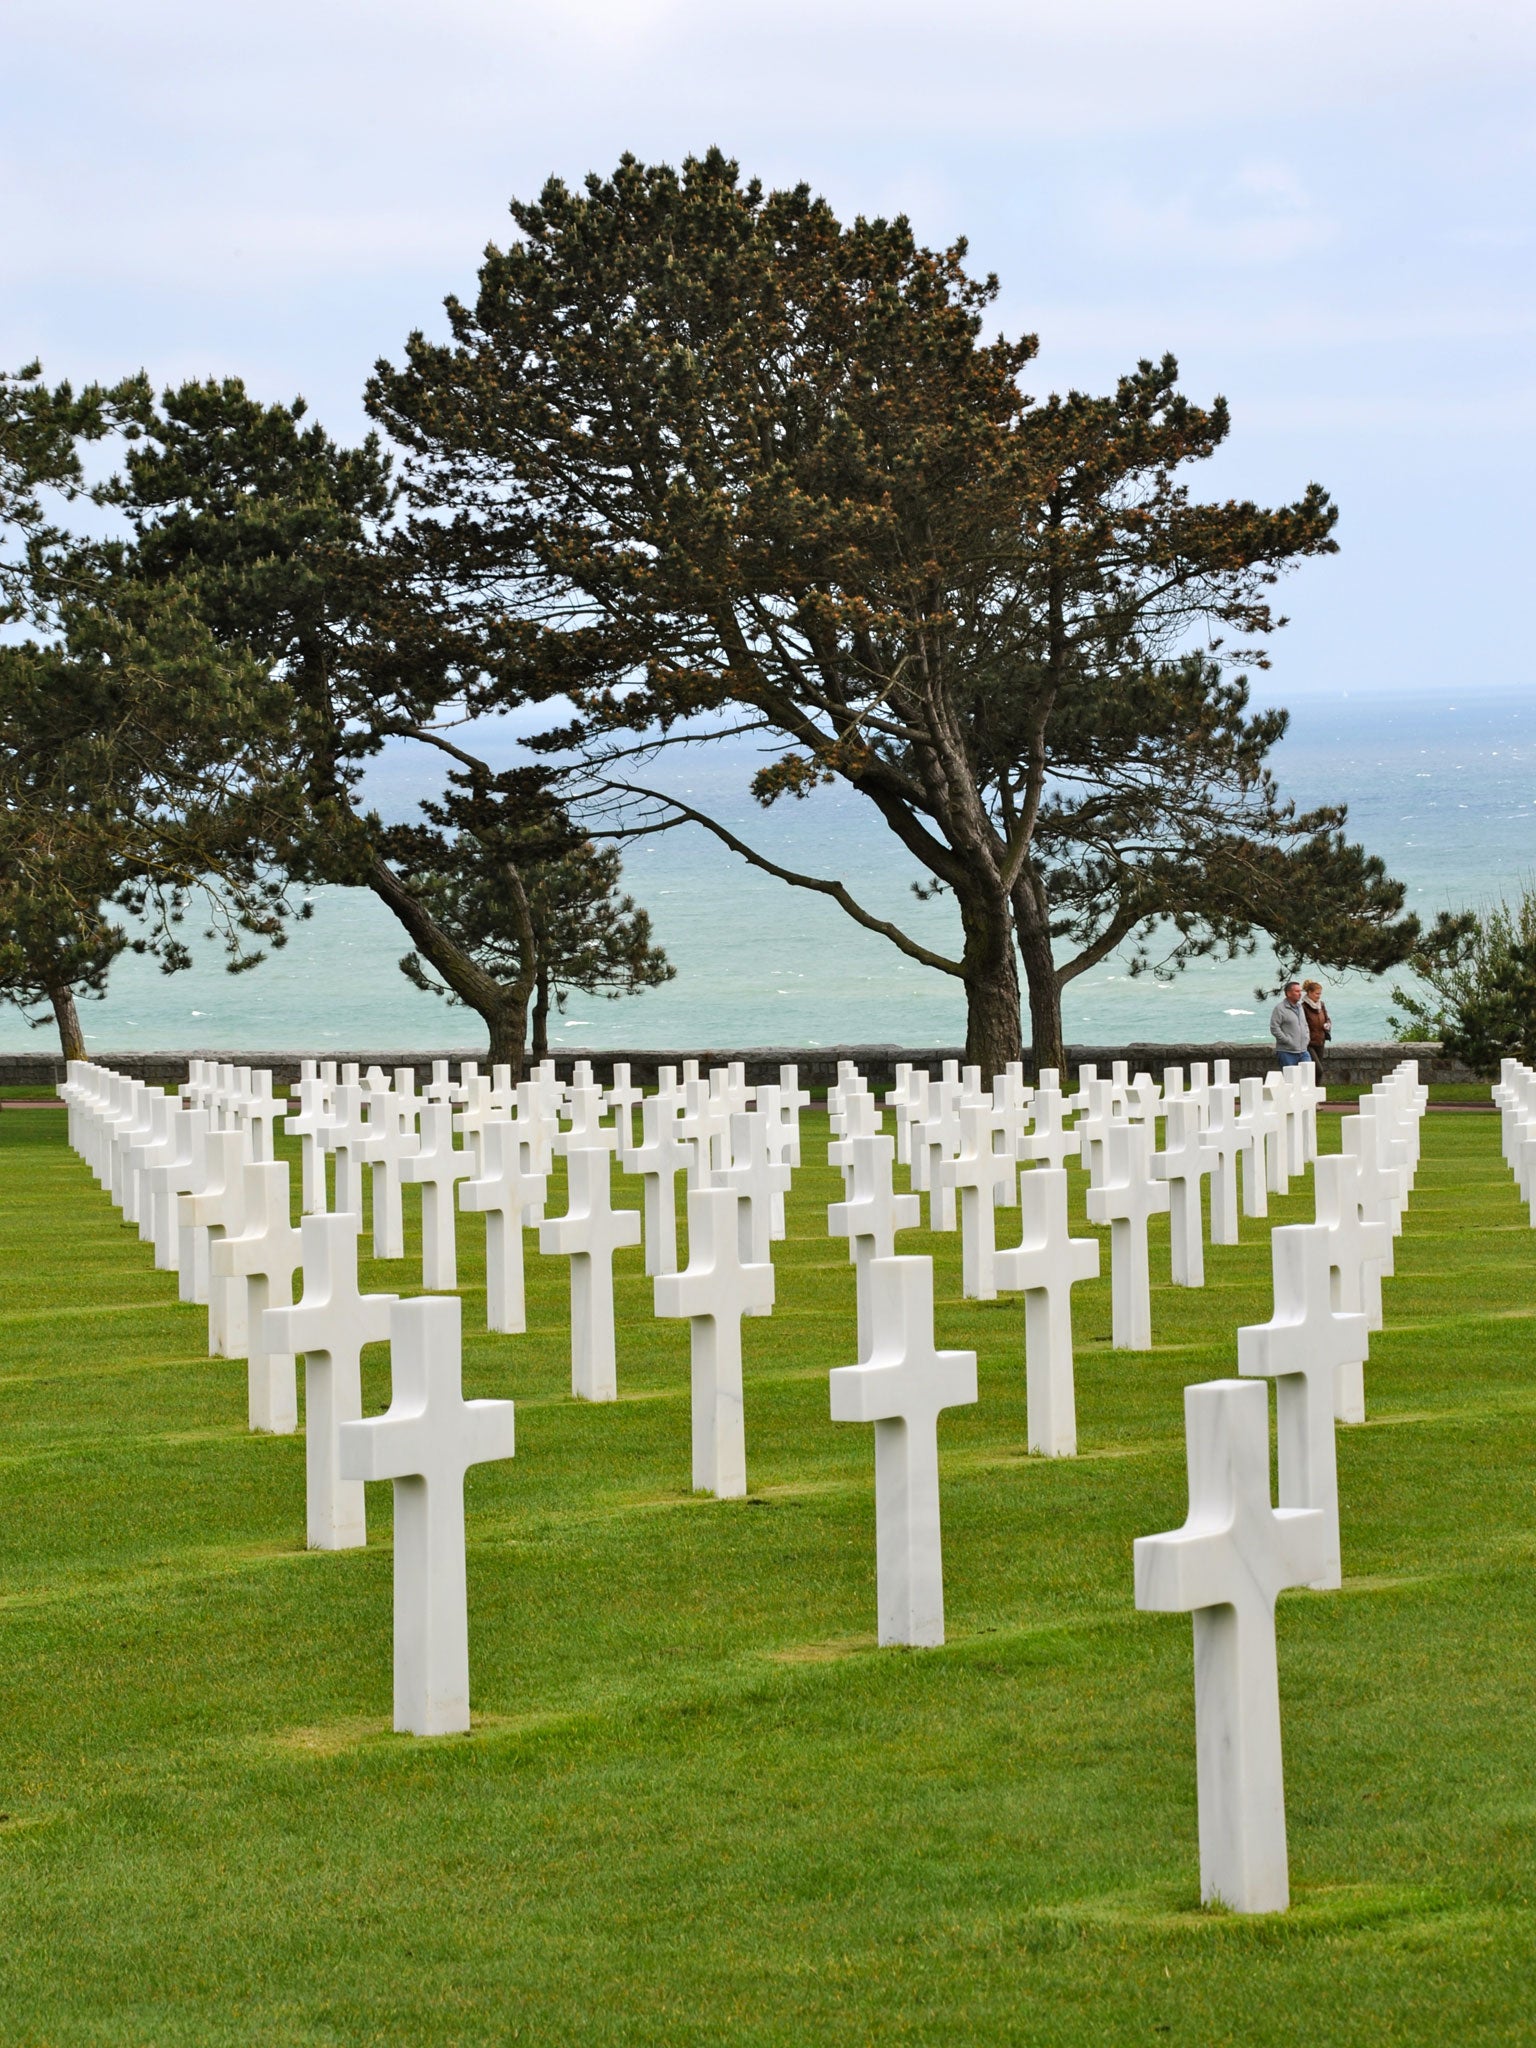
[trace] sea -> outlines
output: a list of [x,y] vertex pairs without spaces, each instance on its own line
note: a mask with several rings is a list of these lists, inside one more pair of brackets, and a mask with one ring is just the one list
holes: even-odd
[[[577,993],[551,1021],[551,1043],[575,1048],[814,1047],[848,1043],[948,1044],[963,1039],[964,1006],[958,981],[911,960],[828,901],[749,867],[710,835],[692,826],[633,842],[625,857],[625,887],[648,911],[677,977],[659,989],[608,1001]],[[1442,908],[1484,907],[1531,882],[1536,831],[1536,696],[1527,690],[1450,688],[1416,695],[1293,696],[1290,729],[1272,757],[1282,787],[1303,806],[1347,801],[1351,835],[1382,856],[1426,923]],[[397,966],[409,943],[392,917],[368,891],[322,888],[286,946],[248,974],[229,976],[214,945],[202,944],[192,969],[167,977],[146,959],[127,955],[115,966],[107,998],[81,1006],[92,1053],[254,1049],[278,1051],[484,1049],[478,1018],[412,987]],[[762,811],[747,790],[760,757],[739,741],[719,741],[670,761],[667,783],[781,863],[843,882],[858,901],[942,952],[959,951],[953,903],[914,897],[919,872],[863,799],[833,788]],[[1210,1041],[1262,1037],[1273,983],[1292,963],[1263,946],[1253,958],[1202,960],[1169,977],[1135,976],[1115,957],[1070,984],[1064,1006],[1067,1039],[1079,1043]],[[1395,978],[1321,971],[1338,1041],[1387,1037]],[[399,755],[382,761],[369,794],[387,815],[411,815],[420,769]],[[39,1031],[15,1010],[0,1010],[0,1050],[54,1050],[52,1019]]]

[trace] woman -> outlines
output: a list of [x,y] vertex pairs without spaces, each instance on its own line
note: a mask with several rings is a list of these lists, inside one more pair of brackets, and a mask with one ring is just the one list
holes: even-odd
[[1316,979],[1303,982],[1303,1008],[1308,1027],[1310,1057],[1320,1077],[1324,1050],[1331,1037],[1331,1020],[1323,999],[1322,985]]

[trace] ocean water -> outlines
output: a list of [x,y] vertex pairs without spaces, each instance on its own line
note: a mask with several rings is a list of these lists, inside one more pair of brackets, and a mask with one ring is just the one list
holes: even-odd
[[[551,1042],[596,1048],[958,1042],[964,1033],[960,986],[855,924],[834,904],[750,868],[707,834],[691,827],[636,843],[626,858],[626,886],[649,911],[678,976],[664,988],[614,1002],[576,995],[551,1027]],[[1428,920],[1439,908],[1483,904],[1531,877],[1536,830],[1536,705],[1529,692],[1449,689],[1426,696],[1293,697],[1291,729],[1274,757],[1282,787],[1302,804],[1348,801],[1352,831],[1407,884],[1410,905]],[[81,1012],[92,1050],[364,1047],[383,1051],[482,1046],[478,1019],[414,989],[397,969],[408,942],[392,918],[367,891],[318,890],[313,918],[252,974],[229,977],[209,947],[194,969],[171,978],[132,956],[117,965],[108,999]],[[756,758],[740,747],[699,751],[670,769],[670,783],[787,865],[842,880],[860,902],[942,951],[958,950],[953,905],[912,898],[918,871],[864,802],[849,792],[827,791],[761,813],[746,788]],[[1165,983],[1131,976],[1115,958],[1073,984],[1064,1003],[1067,1036],[1079,1042],[1208,1040],[1262,1036],[1267,1005],[1254,990],[1276,979],[1273,957],[1264,949],[1251,960],[1200,962]],[[1385,1037],[1393,978],[1324,975],[1338,1039]],[[372,794],[388,813],[410,810],[413,768],[398,760],[384,763]],[[0,1010],[0,1050],[53,1049],[57,1039]]]

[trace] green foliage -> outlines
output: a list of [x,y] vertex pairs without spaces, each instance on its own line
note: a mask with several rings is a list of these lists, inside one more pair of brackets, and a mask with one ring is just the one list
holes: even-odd
[[[821,890],[916,959],[966,981],[972,1057],[990,1066],[1019,1052],[1018,946],[1030,979],[1037,1052],[1057,1054],[1061,982],[1161,920],[1173,920],[1177,957],[1298,923],[1322,925],[1335,963],[1400,958],[1416,932],[1396,885],[1342,835],[1343,809],[1294,814],[1262,767],[1284,716],[1252,713],[1229,665],[1263,662],[1277,578],[1296,561],[1333,552],[1334,507],[1316,484],[1282,507],[1194,500],[1182,475],[1221,447],[1230,426],[1224,400],[1200,408],[1179,391],[1173,358],[1143,362],[1108,395],[1027,400],[1018,384],[1036,341],[983,336],[997,282],[967,273],[964,246],[922,248],[905,219],[841,221],[804,186],[770,193],[714,150],[676,170],[623,158],[612,178],[546,185],[536,204],[513,204],[518,240],[487,255],[473,305],[449,300],[450,340],[411,336],[402,366],[381,365],[369,390],[373,415],[409,449],[417,554],[479,651],[478,701],[569,699],[579,715],[546,743],[584,745],[618,829],[693,821],[788,882]],[[766,860],[711,818],[638,780],[635,753],[724,730],[761,734],[773,752],[753,786],[764,804],[835,778],[860,791],[960,912],[962,950],[949,957],[863,910],[843,887]],[[1077,948],[1058,968],[1053,939]]]
[[133,445],[150,402],[141,380],[74,396],[66,384],[50,391],[33,365],[20,378],[0,379],[0,613],[26,634],[0,642],[0,996],[24,1008],[54,1006],[67,1052],[80,1051],[72,998],[103,993],[111,962],[130,944],[172,972],[190,962],[185,922],[195,902],[236,970],[256,964],[264,944],[282,944],[289,904],[260,857],[261,827],[281,771],[271,739],[278,729],[269,680],[242,650],[220,644],[182,581],[146,582],[123,544],[75,538],[46,514],[46,493],[70,499],[86,488],[79,443],[117,432]]
[[[652,940],[650,917],[619,886],[623,866],[617,849],[595,845],[570,822],[545,771],[524,769],[488,776],[454,772],[443,800],[423,802],[428,828],[395,828],[383,836],[383,848],[441,929],[496,980],[509,985],[530,977],[536,987],[534,1052],[542,1055],[542,1015],[551,999],[561,1009],[570,990],[611,998],[663,984],[676,972]],[[459,1000],[413,951],[399,963],[407,977],[422,990]]]
[[1410,962],[1421,982],[1417,990],[1394,986],[1393,997],[1405,1014],[1389,1019],[1397,1038],[1439,1039],[1446,1052],[1485,1076],[1495,1076],[1502,1058],[1536,1059],[1536,888],[1526,886],[1513,905],[1505,901],[1480,914],[1443,915]]

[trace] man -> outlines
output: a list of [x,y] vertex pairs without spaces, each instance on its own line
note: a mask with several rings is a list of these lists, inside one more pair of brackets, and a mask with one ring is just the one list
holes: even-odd
[[1277,1064],[1282,1069],[1310,1063],[1310,1038],[1309,1023],[1303,1000],[1303,988],[1299,979],[1293,978],[1286,983],[1282,999],[1273,1008],[1269,1022],[1269,1028],[1276,1045]]

